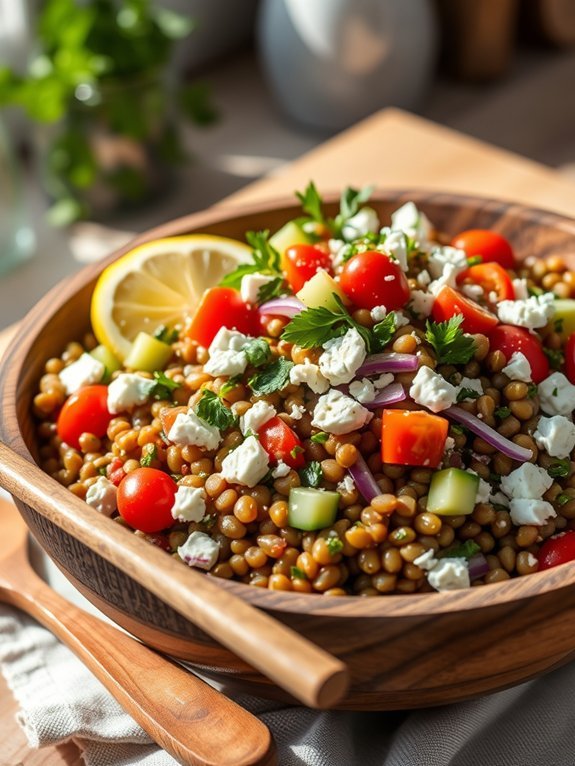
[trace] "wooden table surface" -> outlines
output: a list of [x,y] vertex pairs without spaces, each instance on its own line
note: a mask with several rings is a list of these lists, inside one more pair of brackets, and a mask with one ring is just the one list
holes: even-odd
[[[346,185],[375,184],[379,187],[398,188],[423,188],[511,199],[522,203],[551,209],[569,215],[575,215],[575,185],[552,170],[531,161],[398,110],[388,108],[327,142],[274,174],[250,185],[219,204],[234,204],[257,201],[290,194],[296,189],[303,189],[309,180],[313,180],[321,191],[339,190]],[[78,748],[72,744],[46,748],[39,752],[28,748],[23,734],[15,721],[17,707],[4,681],[0,676],[0,766],[75,766],[81,762]],[[0,335],[0,355],[11,333],[6,331]]]

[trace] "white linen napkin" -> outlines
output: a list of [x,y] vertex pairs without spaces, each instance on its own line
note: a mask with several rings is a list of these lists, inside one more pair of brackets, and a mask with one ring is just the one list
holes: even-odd
[[[262,719],[275,736],[281,766],[572,766],[575,762],[572,732],[575,719],[575,664],[571,664],[538,680],[470,702],[407,713],[385,713],[319,712],[299,707],[287,707],[244,695],[235,700]],[[32,748],[73,740],[81,747],[87,766],[174,766],[175,761],[152,742],[72,653],[30,618],[8,607],[0,607],[0,667],[20,706],[19,720]]]

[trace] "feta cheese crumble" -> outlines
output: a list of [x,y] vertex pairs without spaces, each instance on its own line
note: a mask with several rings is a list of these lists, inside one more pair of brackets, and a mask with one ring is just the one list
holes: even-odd
[[397,231],[393,230],[388,227],[383,227],[379,233],[385,237],[383,247],[386,253],[390,255],[396,260],[403,271],[408,271],[408,262],[407,255],[408,251],[406,235],[403,231]]
[[470,587],[470,581],[468,564],[467,560],[463,558],[447,557],[439,559],[435,558],[433,550],[430,549],[415,559],[413,563],[422,569],[427,572],[427,577],[428,583],[438,592],[461,589]]
[[473,379],[463,376],[460,383],[457,387],[458,392],[464,389],[469,389],[481,396],[484,392],[482,384],[480,380],[476,378]]
[[553,479],[549,475],[545,469],[531,463],[525,463],[506,476],[501,476],[501,489],[509,498],[518,499],[541,499],[543,495],[550,487],[553,483]]
[[247,355],[243,351],[225,350],[215,350],[211,355],[209,359],[204,366],[204,372],[205,372],[215,377],[220,376],[232,376],[241,375],[247,367],[248,363]]
[[322,374],[333,386],[349,383],[354,377],[357,370],[363,363],[367,353],[364,341],[357,329],[353,326],[342,337],[332,338],[323,344],[324,351],[319,358],[319,367]]
[[241,280],[240,293],[243,303],[256,304],[258,299],[258,295],[260,288],[274,280],[273,276],[264,275],[263,273],[246,274]]
[[575,425],[567,417],[560,415],[556,415],[552,417],[542,416],[539,420],[537,427],[533,435],[538,447],[545,450],[550,456],[563,459],[569,457],[575,446]]
[[269,420],[274,417],[277,413],[274,407],[264,400],[257,400],[240,418],[240,429],[242,434],[246,435],[250,432],[254,434]]
[[450,273],[456,275],[468,268],[467,257],[465,251],[449,246],[445,246],[433,249],[428,258],[428,269],[431,275],[434,279],[438,279],[442,277],[446,271],[446,267],[452,267],[447,269]]
[[107,406],[110,413],[117,414],[143,404],[147,402],[152,390],[155,385],[155,381],[134,373],[121,373],[108,385],[107,400]]
[[570,418],[575,407],[575,386],[571,384],[564,374],[560,372],[555,372],[550,375],[538,385],[538,391],[541,409],[546,413],[550,415],[563,415]]
[[435,301],[435,297],[432,293],[419,290],[412,290],[410,304],[412,311],[419,317],[428,317],[431,313]]
[[508,300],[501,301],[497,306],[497,313],[501,322],[518,326],[525,327],[531,330],[543,327],[548,323],[555,313],[554,302],[554,295],[551,293],[544,293],[544,294],[514,301]]
[[457,396],[457,388],[448,382],[440,375],[427,366],[422,366],[418,371],[413,380],[409,393],[412,399],[417,403],[428,408],[433,412],[437,413],[451,406],[456,402]]
[[376,395],[376,389],[374,383],[367,378],[363,378],[362,380],[357,380],[352,382],[349,387],[349,394],[361,403],[367,403],[373,401]]
[[358,402],[335,389],[331,389],[328,393],[320,397],[314,409],[312,425],[328,433],[339,434],[349,433],[362,427],[371,420],[372,414]]
[[85,500],[87,504],[103,515],[109,517],[117,510],[117,488],[106,476],[101,476],[88,488]]
[[247,437],[241,444],[223,459],[221,474],[226,481],[250,487],[254,487],[268,473],[268,455],[256,437],[252,435]]
[[548,502],[538,499],[520,498],[522,499],[512,499],[510,502],[510,516],[513,523],[518,526],[526,525],[542,526],[548,519],[556,517],[556,513],[552,505]]
[[342,229],[342,236],[347,241],[351,241],[364,236],[371,232],[377,232],[380,227],[380,222],[376,212],[371,207],[363,207],[353,216],[346,221]]
[[213,539],[208,535],[199,531],[193,531],[184,544],[177,549],[178,554],[183,561],[190,566],[208,570],[212,568],[218,559],[220,547],[218,542]]
[[289,474],[291,469],[289,465],[284,462],[280,459],[277,464],[277,465],[272,471],[272,476],[274,479],[286,477]]
[[370,314],[372,319],[376,324],[384,320],[387,314],[387,308],[383,305],[379,305],[372,308]]
[[508,376],[512,380],[520,381],[528,383],[532,380],[532,372],[530,364],[526,356],[521,352],[514,352],[511,357],[508,363],[501,371]]
[[175,444],[184,445],[194,445],[210,450],[216,449],[221,441],[221,435],[218,428],[209,424],[198,416],[191,408],[186,413],[179,412],[174,422],[167,435],[168,440]]
[[99,383],[102,379],[105,373],[106,369],[104,365],[88,353],[83,353],[78,359],[62,369],[59,375],[60,380],[64,386],[66,394],[69,395],[74,393],[84,386]]
[[215,336],[210,345],[208,351],[210,356],[217,351],[226,351],[231,350],[236,351],[240,351],[252,338],[236,330],[231,329],[222,326]]
[[352,477],[348,474],[338,483],[336,487],[336,491],[342,493],[346,494],[350,494],[355,491],[356,487]]
[[179,485],[174,498],[174,502],[171,509],[172,516],[175,520],[183,522],[199,522],[204,518],[206,509],[205,496],[205,492],[203,489],[185,485]]
[[317,365],[312,363],[306,358],[303,364],[297,364],[292,367],[290,371],[290,383],[296,385],[303,383],[307,385],[315,393],[321,394],[326,392],[329,388],[329,382],[324,376]]
[[420,211],[412,201],[409,201],[395,211],[391,216],[391,229],[400,231],[415,239],[422,245],[427,243],[432,231],[432,224],[424,213]]

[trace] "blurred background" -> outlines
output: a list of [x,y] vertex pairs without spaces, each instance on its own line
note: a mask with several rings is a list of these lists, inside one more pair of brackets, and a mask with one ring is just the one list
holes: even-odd
[[123,0],[0,0],[0,329],[17,320],[58,279],[125,242],[131,233],[213,204],[257,178],[270,173],[371,114],[389,106],[399,107],[556,168],[575,181],[575,2],[567,0]]

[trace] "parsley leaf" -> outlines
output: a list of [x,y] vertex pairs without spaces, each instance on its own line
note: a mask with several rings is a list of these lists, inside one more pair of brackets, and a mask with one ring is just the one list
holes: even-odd
[[181,384],[168,377],[163,371],[154,371],[153,375],[155,383],[150,390],[150,396],[157,400],[172,400],[172,392],[182,386]]
[[143,454],[140,460],[140,465],[143,467],[150,467],[155,460],[157,459],[158,455],[157,446],[153,443],[145,454]]
[[382,350],[390,341],[396,329],[396,317],[395,312],[389,312],[382,321],[374,325],[372,329],[373,334],[377,343],[377,348],[371,350]]
[[338,295],[333,292],[333,296],[338,308],[334,310],[323,307],[306,309],[298,314],[285,326],[281,338],[286,341],[296,344],[304,348],[318,347],[330,339],[343,335],[347,328],[356,328],[362,337],[367,349],[371,350],[373,346],[373,337],[369,330],[355,322],[344,306]]
[[165,325],[160,325],[153,334],[153,337],[166,344],[170,345],[175,342],[179,338],[179,334],[178,330],[174,328],[170,328]]
[[534,398],[538,393],[538,388],[536,384],[532,383],[528,384],[528,398]]
[[311,436],[310,440],[314,443],[323,444],[328,440],[329,436],[329,434],[324,432],[319,432]]
[[555,499],[555,503],[560,507],[573,500],[575,498],[566,492],[561,492]]
[[563,365],[565,360],[564,353],[560,350],[553,349],[544,347],[543,350],[549,361],[551,368],[556,370],[560,369]]
[[332,223],[334,235],[339,237],[347,221],[358,213],[360,207],[363,203],[368,201],[373,191],[373,186],[367,186],[358,190],[352,187],[346,187],[343,191],[340,198],[340,211]]
[[302,486],[317,488],[322,480],[323,475],[321,465],[318,461],[312,461],[298,472]]
[[296,566],[291,566],[290,569],[290,577],[293,579],[300,579],[307,580],[307,576],[304,571]]
[[467,263],[468,267],[479,264],[483,262],[483,259],[481,255],[477,255],[467,258]]
[[302,206],[303,211],[309,216],[310,220],[324,225],[326,221],[322,208],[323,201],[314,183],[311,180],[303,193],[295,191],[295,193]]
[[202,396],[195,408],[196,413],[199,417],[210,425],[214,426],[221,430],[225,430],[230,427],[236,422],[236,418],[232,411],[222,402],[218,395],[209,390],[204,389]]
[[480,397],[480,393],[474,389],[465,387],[464,387],[459,390],[457,394],[456,401],[459,402],[469,399],[474,400]]
[[229,378],[225,383],[223,383],[218,392],[218,396],[221,398],[225,398],[225,395],[235,388],[242,379],[242,375],[239,374]]
[[443,364],[466,364],[474,356],[476,345],[472,337],[463,333],[460,326],[463,321],[463,315],[458,314],[443,322],[438,323],[426,321],[426,339],[433,347],[438,357],[438,361]]
[[506,406],[501,406],[503,407],[496,408],[494,412],[494,415],[498,418],[503,420],[510,416],[511,412],[510,408]]
[[299,454],[304,452],[304,450],[301,446],[297,445],[295,445],[290,451],[290,456],[294,459],[296,459]]
[[266,395],[282,389],[288,384],[290,371],[293,366],[293,362],[289,361],[283,357],[280,357],[264,368],[250,379],[249,384],[253,392],[257,395]]
[[437,558],[449,557],[450,558],[462,558],[469,559],[481,550],[480,546],[472,540],[468,540],[463,543],[450,549],[444,550],[437,554]]
[[330,536],[326,538],[326,543],[330,556],[334,557],[342,551],[344,545],[340,538],[336,536]]
[[285,285],[283,277],[278,276],[273,278],[272,280],[264,284],[259,288],[257,296],[257,303],[260,305],[274,298],[278,297],[285,292]]
[[283,279],[280,267],[280,254],[269,242],[269,230],[266,230],[258,232],[250,231],[246,233],[246,239],[248,243],[252,248],[252,264],[242,264],[233,271],[225,276],[219,283],[220,286],[231,287],[235,289],[240,289],[242,278],[249,274],[260,273],[277,277]]
[[546,469],[550,477],[555,478],[563,478],[569,476],[571,469],[571,462],[568,458],[566,459],[558,460],[552,464]]
[[269,344],[262,338],[257,338],[248,342],[242,349],[246,355],[250,364],[255,367],[259,367],[265,365],[270,361],[272,354]]

